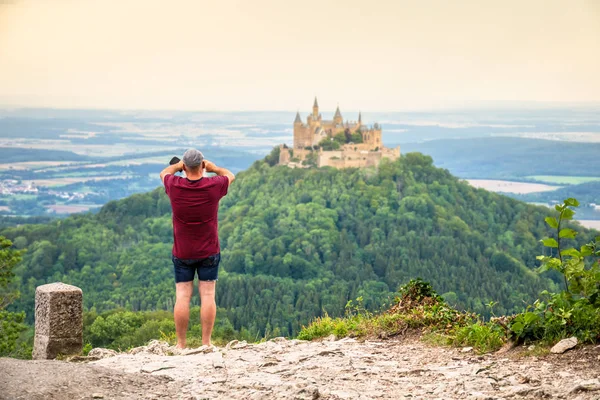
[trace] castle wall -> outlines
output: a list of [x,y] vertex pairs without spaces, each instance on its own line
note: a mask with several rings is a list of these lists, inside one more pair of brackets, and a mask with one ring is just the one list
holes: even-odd
[[400,152],[400,146],[396,146],[398,147],[392,149],[384,147],[381,148],[383,157],[388,158],[392,160],[395,160],[399,158],[401,153]]
[[284,145],[280,145],[279,164],[282,165],[287,164],[289,163],[291,159],[290,152],[288,148],[284,147]]
[[294,124],[294,148],[298,148],[303,149],[308,146],[312,146],[312,131],[310,127],[298,124]]

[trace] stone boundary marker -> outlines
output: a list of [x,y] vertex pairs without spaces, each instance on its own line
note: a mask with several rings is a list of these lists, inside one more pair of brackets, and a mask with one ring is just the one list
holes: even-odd
[[55,359],[59,354],[64,355],[78,354],[82,351],[83,339],[83,307],[82,303],[83,297],[81,288],[58,282],[40,286],[36,288],[35,303],[35,335],[32,359]]

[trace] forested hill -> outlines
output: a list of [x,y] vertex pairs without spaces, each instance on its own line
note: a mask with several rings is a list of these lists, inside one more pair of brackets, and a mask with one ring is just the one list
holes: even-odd
[[[554,282],[535,273],[535,256],[543,252],[539,239],[548,234],[543,222],[547,210],[496,194],[472,188],[443,170],[434,167],[430,158],[414,152],[393,163],[385,161],[377,170],[294,169],[273,166],[261,161],[239,175],[220,205],[220,224],[223,267],[218,286],[218,303],[236,329],[245,328],[257,333],[294,334],[313,317],[325,312],[335,316],[343,314],[347,301],[362,296],[366,308],[379,308],[398,286],[411,278],[420,277],[430,282],[451,303],[485,314],[488,301],[499,301],[496,313],[516,311],[533,300],[542,289],[554,289]],[[46,282],[62,281],[83,288],[86,307],[101,311],[122,307],[134,310],[169,309],[173,306],[174,286],[170,255],[172,239],[170,204],[162,188],[152,192],[109,203],[97,214],[79,215],[46,224],[8,228],[0,233],[13,240],[17,247],[28,249],[23,262],[16,268],[22,297],[10,307],[25,311],[32,320],[35,287]]]

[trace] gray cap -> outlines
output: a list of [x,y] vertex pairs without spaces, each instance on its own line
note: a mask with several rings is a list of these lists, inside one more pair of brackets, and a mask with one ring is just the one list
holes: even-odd
[[202,163],[204,159],[204,157],[202,153],[196,149],[188,149],[184,154],[182,160],[185,166],[190,168],[194,168],[199,167]]

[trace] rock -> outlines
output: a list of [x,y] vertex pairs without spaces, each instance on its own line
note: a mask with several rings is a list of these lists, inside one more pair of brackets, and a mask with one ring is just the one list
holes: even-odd
[[466,347],[462,349],[461,352],[464,353],[468,353],[473,351],[473,347]]
[[174,346],[170,346],[167,342],[155,340],[151,340],[147,346],[143,346],[135,348],[128,351],[128,355],[129,354],[133,355],[141,353],[149,353],[157,355],[167,356],[172,355],[179,355],[183,354],[182,349],[179,349]]
[[223,359],[221,358],[217,359],[214,359],[212,362],[213,368],[218,369],[225,368],[225,363]]
[[556,354],[561,354],[570,349],[574,348],[578,343],[578,339],[575,337],[570,337],[572,338],[564,339],[562,340],[555,345],[551,348],[550,352]]
[[232,347],[233,346],[239,343],[239,341],[237,340],[233,340],[228,343],[227,344],[225,348],[227,350],[231,349]]
[[163,362],[160,362],[156,363],[151,363],[143,366],[140,370],[140,372],[145,373],[151,374],[152,373],[164,370],[176,368],[176,367],[172,365],[164,364]]
[[210,353],[217,352],[219,351],[217,347],[213,345],[209,346],[205,345],[202,345],[201,347],[193,349],[174,349],[175,351],[179,350],[175,354],[187,356],[191,355],[202,354],[206,354]]
[[593,379],[595,380],[582,381],[577,384],[571,389],[569,393],[572,394],[579,392],[585,392],[600,391],[600,381],[597,379]]
[[99,393],[93,393],[92,396],[93,399],[103,399],[104,397],[104,395]]
[[320,398],[321,398],[321,396],[318,387],[313,387],[309,386],[302,389],[298,392],[300,398],[303,398],[312,400],[316,400]]
[[171,355],[179,351],[172,349],[170,345],[167,342],[155,340],[151,340],[146,347],[146,352],[158,355]]
[[330,335],[323,340],[323,341],[327,342],[331,342],[336,341],[337,338],[336,337],[334,334],[332,334]]
[[93,357],[98,359],[102,359],[115,356],[118,354],[115,350],[103,348],[94,348],[88,353],[88,357]]
[[248,347],[248,343],[245,341],[241,341],[243,342],[239,342],[231,346],[231,349],[242,349]]
[[278,337],[271,339],[270,342],[279,343],[283,343],[287,342],[287,339],[284,337]]
[[509,341],[503,345],[496,353],[499,354],[503,354],[508,352],[516,347],[516,343],[513,341]]
[[80,288],[62,283],[54,283],[37,287],[35,299],[35,331],[34,346],[32,359],[53,359],[60,355],[71,355],[81,353],[83,345],[83,319],[82,308],[83,295]]

